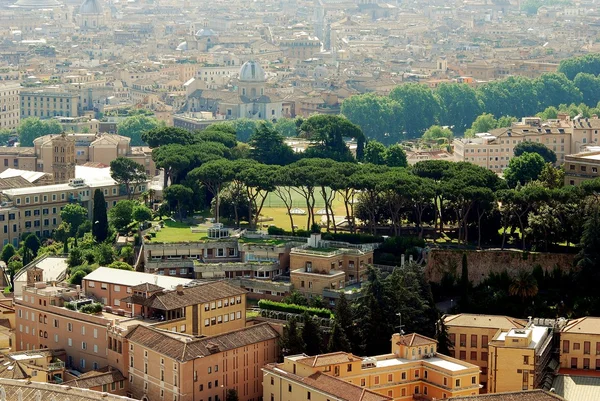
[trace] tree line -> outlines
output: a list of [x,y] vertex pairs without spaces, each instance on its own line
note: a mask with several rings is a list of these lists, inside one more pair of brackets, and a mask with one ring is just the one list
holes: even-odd
[[[561,62],[557,72],[544,74],[537,78],[513,77],[487,83],[474,88],[467,84],[455,83],[442,83],[435,90],[421,84],[406,84],[394,88],[387,97],[374,94],[355,95],[343,101],[341,111],[349,120],[361,127],[367,138],[374,139],[386,144],[396,143],[402,140],[420,138],[429,127],[434,125],[449,126],[455,133],[464,134],[479,116],[486,113],[497,119],[505,117],[517,118],[534,115],[541,110],[565,104],[585,105],[595,108],[600,100],[600,54],[592,54],[584,56],[568,59]],[[505,126],[506,122],[501,120],[500,126]]]

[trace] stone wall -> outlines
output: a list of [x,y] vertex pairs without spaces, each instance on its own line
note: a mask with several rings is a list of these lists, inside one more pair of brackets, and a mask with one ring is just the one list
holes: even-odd
[[462,267],[462,254],[466,253],[470,281],[476,286],[491,273],[500,273],[506,269],[512,277],[521,269],[532,270],[535,266],[540,265],[544,271],[551,271],[556,267],[568,272],[574,267],[575,254],[539,253],[524,252],[515,250],[460,250],[432,249],[429,253],[425,270],[426,277],[431,281],[439,283],[445,272],[451,273],[459,278]]

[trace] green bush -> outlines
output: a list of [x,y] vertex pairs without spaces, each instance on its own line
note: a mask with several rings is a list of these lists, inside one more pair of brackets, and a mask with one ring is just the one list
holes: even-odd
[[268,234],[271,235],[286,235],[286,231],[282,228],[274,226],[269,226],[268,229]]
[[297,229],[294,235],[291,231],[287,231],[282,228],[281,228],[274,226],[269,226],[268,229],[268,233],[269,235],[280,236],[287,236],[306,237],[310,237],[311,232],[306,230],[301,229]]
[[353,244],[357,244],[374,243],[383,242],[384,240],[382,236],[378,236],[369,234],[357,233],[322,233],[322,239],[325,240],[338,241],[343,242],[347,242]]
[[299,314],[303,314],[305,312],[312,316],[316,316],[324,318],[331,318],[334,316],[330,310],[323,308],[316,308],[293,304],[289,304],[267,300],[263,299],[258,302],[259,309],[271,310],[289,313]]
[[75,304],[74,304],[71,302],[67,302],[64,304],[65,308],[66,308],[70,310],[76,310]]
[[80,312],[88,314],[94,314],[102,312],[102,304],[98,303],[91,303],[93,304],[88,304],[81,307]]

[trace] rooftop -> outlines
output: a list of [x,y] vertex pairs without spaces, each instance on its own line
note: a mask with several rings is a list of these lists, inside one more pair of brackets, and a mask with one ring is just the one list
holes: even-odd
[[84,280],[91,281],[105,282],[107,283],[127,286],[131,286],[131,287],[146,283],[152,283],[166,289],[173,289],[178,285],[183,285],[188,284],[193,280],[187,279],[146,273],[133,271],[119,270],[117,271],[114,269],[106,267],[99,267],[91,273],[84,277]]
[[600,334],[600,317],[588,317],[590,316],[570,321],[562,331],[562,332],[567,333],[573,333],[596,334]]
[[[537,389],[539,390],[534,390],[488,394],[484,394],[472,396],[462,396],[450,398],[449,401],[565,401],[565,399],[555,394],[550,393],[546,391]],[[580,401],[574,399],[572,401]]]
[[145,306],[160,310],[170,310],[203,303],[225,298],[242,295],[246,293],[244,289],[232,285],[224,281],[217,281],[213,282],[208,282],[181,289],[181,291],[177,291],[159,292],[154,294],[145,302]]
[[461,327],[472,327],[511,330],[513,328],[520,328],[525,327],[527,320],[511,318],[513,317],[495,315],[473,314],[463,314],[451,315],[445,316],[444,320],[446,327],[452,327],[456,326]]

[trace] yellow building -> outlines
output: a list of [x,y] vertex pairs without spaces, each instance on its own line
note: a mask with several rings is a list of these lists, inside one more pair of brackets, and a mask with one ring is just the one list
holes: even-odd
[[525,328],[514,328],[508,331],[501,331],[493,338],[489,345],[488,370],[488,381],[487,386],[488,392],[493,393],[534,389],[539,388],[545,376],[547,368],[551,358],[553,333],[552,328],[546,327],[538,327],[529,323]]
[[20,122],[20,108],[19,95],[21,88],[19,82],[4,82],[0,84],[0,129],[10,129],[8,130],[16,129]]
[[13,352],[4,356],[4,359],[0,365],[0,378],[5,379],[26,379],[33,382],[48,383],[62,383],[65,378],[65,367],[66,353],[64,349],[45,349],[45,350]]
[[[283,363],[268,365],[263,369],[264,375],[263,382],[264,394],[263,399],[274,401],[291,401],[311,399],[313,393],[318,394],[315,400],[332,399],[322,394],[322,388],[311,379],[323,380],[320,375],[326,375],[337,380],[341,389],[346,382],[373,393],[398,401],[418,399],[428,400],[479,394],[480,386],[478,382],[479,367],[436,353],[437,344],[435,340],[416,334],[405,335],[395,334],[392,337],[392,353],[388,354],[365,358],[342,352],[314,356],[300,355],[286,357]],[[337,387],[333,381],[329,380],[329,388]],[[306,391],[299,390],[298,386],[303,387]]]
[[570,322],[561,330],[560,335],[561,346],[560,349],[560,366],[562,369],[595,370],[600,370],[600,317],[584,317]]
[[487,384],[489,343],[499,331],[507,331],[513,328],[524,328],[527,322],[525,320],[517,319],[506,316],[467,314],[458,314],[456,315],[447,315],[443,317],[453,348],[450,352],[451,356],[476,365],[481,368],[480,382],[485,390]]

